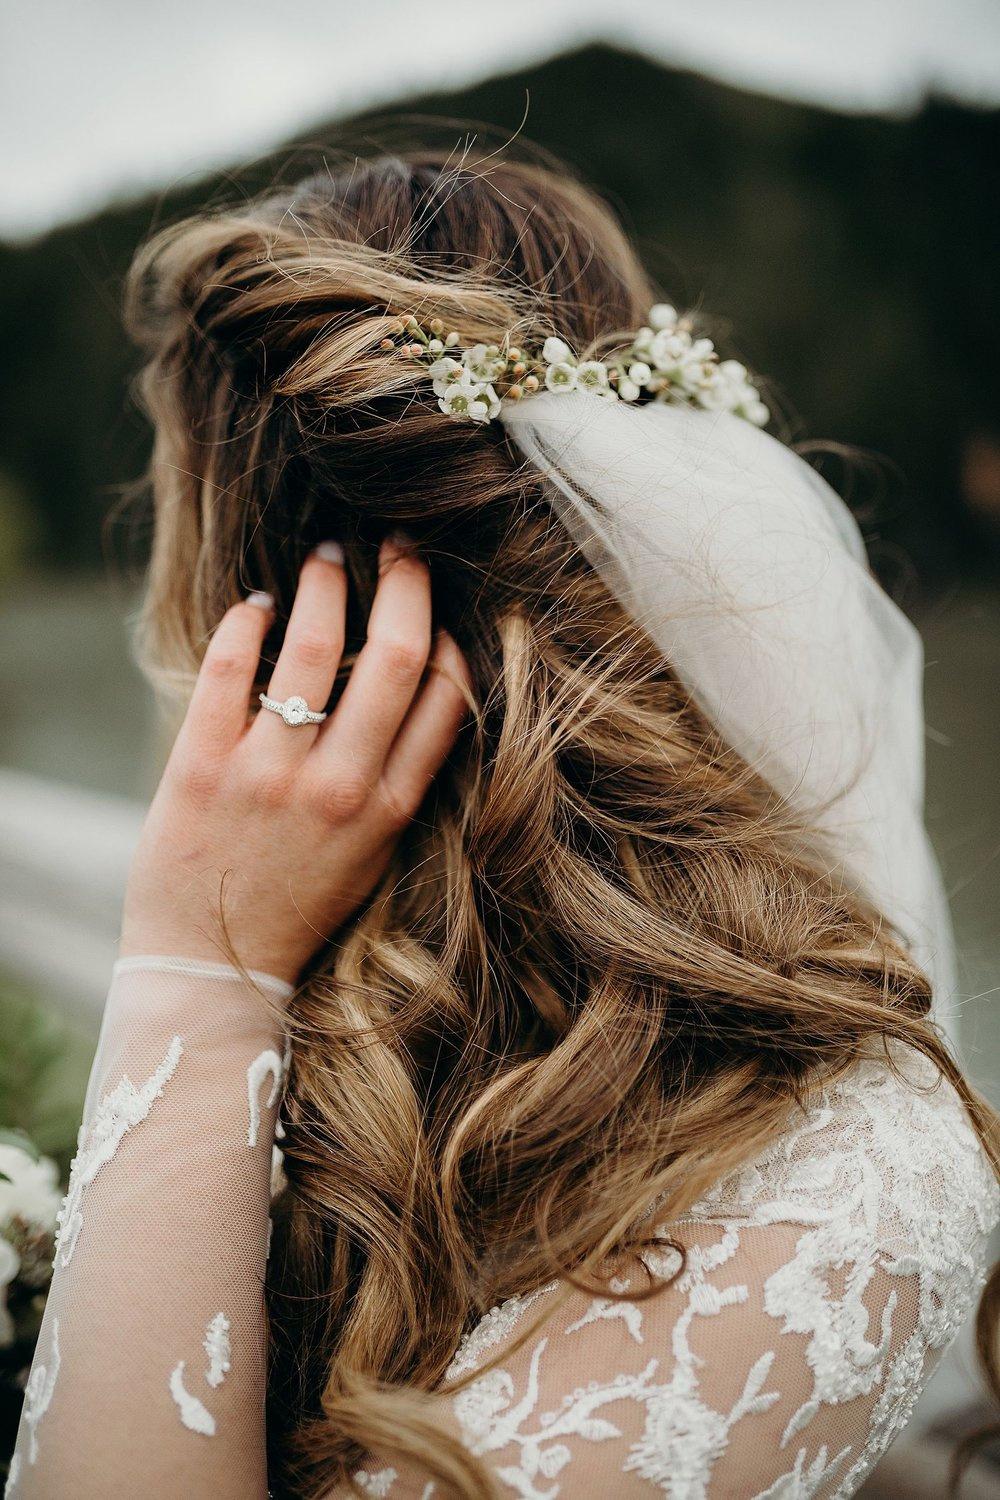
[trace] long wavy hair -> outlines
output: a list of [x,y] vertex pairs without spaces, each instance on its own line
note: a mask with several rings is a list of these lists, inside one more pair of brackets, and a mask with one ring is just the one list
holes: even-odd
[[[497,155],[476,164],[414,153],[355,162],[245,205],[200,215],[159,233],[138,255],[129,284],[129,321],[148,358],[140,389],[156,430],[152,472],[156,520],[145,622],[146,650],[161,679],[185,687],[222,612],[250,588],[274,593],[279,623],[264,653],[264,686],[305,555],[320,538],[342,539],[351,576],[350,639],[359,641],[374,588],[376,545],[389,528],[405,527],[430,567],[436,617],[457,639],[470,665],[478,711],[371,900],[317,955],[290,1008],[295,1045],[284,1115],[287,1186],[270,1263],[271,1439],[278,1492],[313,1497],[348,1477],[366,1452],[413,1459],[450,1494],[476,1498],[494,1493],[478,1461],[436,1427],[428,1404],[464,1331],[496,1301],[558,1277],[602,1290],[653,1199],[679,1215],[714,1181],[774,1138],[813,1083],[840,1076],[865,1051],[904,1041],[930,1057],[957,1088],[996,1166],[998,1118],[961,1076],[929,1018],[930,986],[881,916],[809,857],[789,808],[715,734],[661,656],[615,602],[554,518],[541,477],[517,457],[498,423],[478,428],[450,420],[385,336],[407,312],[489,343],[513,328],[519,340],[558,332],[580,349],[642,322],[654,291],[609,209],[567,174]],[[994,1390],[997,1293],[992,1281],[980,1314],[981,1346]]]

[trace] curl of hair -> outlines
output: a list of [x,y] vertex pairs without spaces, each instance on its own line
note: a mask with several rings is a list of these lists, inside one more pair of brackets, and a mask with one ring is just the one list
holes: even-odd
[[[286,1104],[286,1190],[270,1262],[271,1436],[281,1491],[318,1497],[369,1453],[415,1459],[446,1493],[472,1498],[493,1493],[475,1458],[435,1428],[426,1406],[464,1330],[495,1302],[559,1276],[606,1289],[616,1253],[642,1239],[639,1221],[654,1199],[679,1214],[709,1185],[776,1135],[813,1081],[838,1076],[864,1051],[902,1041],[929,1055],[958,1089],[996,1164],[998,1119],[962,1077],[928,1016],[930,987],[877,912],[827,877],[786,806],[720,741],[650,643],[625,616],[552,517],[540,478],[519,461],[498,426],[471,428],[443,417],[421,377],[381,341],[402,314],[459,328],[468,340],[561,333],[580,348],[639,324],[653,297],[636,257],[606,208],[566,175],[498,156],[476,165],[417,155],[354,164],[237,210],[204,215],[162,232],[138,255],[129,287],[129,320],[148,356],[141,389],[156,430],[152,475],[157,515],[145,625],[147,653],[163,682],[184,687],[220,614],[249,588],[269,588],[286,619],[302,557],[325,536],[344,541],[352,580],[351,640],[362,639],[381,535],[404,525],[429,563],[437,618],[456,638],[472,668],[478,712],[372,900],[318,957],[290,1008],[295,1050]],[[979,1334],[992,1385],[997,1385],[995,1290],[985,1296]]]

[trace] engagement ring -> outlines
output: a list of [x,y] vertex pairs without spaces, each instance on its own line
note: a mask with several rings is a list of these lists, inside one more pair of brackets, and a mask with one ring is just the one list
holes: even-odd
[[310,710],[305,699],[300,696],[290,696],[285,701],[276,700],[261,692],[258,697],[263,708],[281,716],[284,722],[291,727],[307,724],[318,724],[328,716],[325,712],[317,712]]

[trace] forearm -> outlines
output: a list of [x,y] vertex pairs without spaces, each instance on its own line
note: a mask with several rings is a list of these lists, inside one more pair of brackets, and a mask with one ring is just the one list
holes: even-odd
[[271,979],[259,987],[222,966],[155,960],[131,960],[116,968],[91,1078],[78,1153],[61,1219],[54,1278],[19,1431],[14,1497],[104,1497],[107,1493],[252,1497],[266,1494],[264,1415],[266,1343],[263,1304],[274,1127],[282,1077],[281,986]]

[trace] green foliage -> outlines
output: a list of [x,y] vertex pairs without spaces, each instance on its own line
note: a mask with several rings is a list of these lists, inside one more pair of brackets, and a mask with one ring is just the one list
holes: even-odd
[[[64,1183],[75,1145],[94,1039],[78,1033],[21,986],[0,975],[0,1113],[0,1139],[56,1159]],[[14,1341],[0,1347],[0,1471],[13,1449],[26,1375],[31,1361],[45,1305],[45,1278],[10,1287],[7,1298],[15,1329]],[[51,1244],[47,1244],[44,1265],[51,1257]]]
[[391,128],[370,118],[326,128],[245,169],[108,211],[22,247],[0,247],[0,324],[5,352],[0,391],[6,418],[0,467],[28,497],[37,525],[36,557],[69,567],[99,560],[102,521],[124,484],[143,468],[149,435],[123,397],[134,363],[119,325],[120,282],[134,247],[151,229],[207,202],[234,201],[272,181],[386,139],[459,143],[465,120],[490,121],[493,142],[515,133],[526,110],[526,135],[576,168],[617,206],[669,300],[697,304],[734,321],[740,355],[772,381],[798,415],[789,432],[860,445],[884,455],[900,473],[880,511],[879,530],[888,543],[902,543],[929,576],[978,566],[983,548],[958,496],[963,445],[975,433],[996,436],[1000,410],[1000,281],[995,272],[1000,214],[1000,114],[934,101],[908,118],[855,117],[752,95],[606,47],[589,47],[526,71],[413,103],[410,124]]
[[0,1133],[26,1135],[38,1152],[55,1158],[65,1179],[75,1145],[94,1041],[64,1021],[37,997],[4,976],[0,976],[0,1034],[4,1038],[0,1054]]

